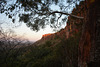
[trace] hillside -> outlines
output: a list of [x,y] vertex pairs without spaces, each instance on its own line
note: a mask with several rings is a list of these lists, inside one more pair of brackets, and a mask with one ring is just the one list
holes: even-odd
[[[100,44],[99,46],[100,42],[100,22],[99,24],[100,16],[100,1],[98,0],[88,0],[90,1],[86,0],[88,1],[82,2],[81,1],[80,5],[77,5],[76,8],[73,9],[72,14],[84,17],[84,19],[82,20],[74,18],[69,16],[68,19],[67,24],[65,28],[60,30],[59,32],[52,34],[47,35],[49,36],[43,36],[41,40],[39,40],[37,44],[39,45],[44,44],[49,41],[50,41],[51,45],[52,46],[54,47],[58,45],[58,44],[62,45],[62,44],[67,46],[63,46],[61,47],[66,47],[65,50],[63,51],[70,53],[68,52],[72,52],[72,53],[66,55],[67,57],[74,54],[73,52],[76,52],[75,53],[75,55],[73,55],[77,58],[76,60],[72,59],[69,60],[71,61],[67,61],[65,62],[69,64],[64,64],[67,65],[71,64],[74,65],[71,63],[76,62],[76,64],[78,64],[78,66],[76,65],[76,67],[99,67],[100,66],[99,62],[100,64]],[[75,48],[72,47],[75,46],[77,45],[77,47]],[[69,47],[69,50],[67,47],[70,46],[71,45],[71,47]],[[73,58],[73,56],[69,57],[72,58]],[[76,51],[72,51],[72,50],[76,50]],[[45,44],[48,45],[48,44],[49,43]],[[70,67],[69,65],[68,67]],[[72,61],[73,60],[75,61]]]
[[[66,23],[66,27],[57,32],[53,34],[44,34],[41,39],[36,42],[35,43],[28,46],[21,47],[17,48],[8,48],[7,50],[7,46],[2,48],[0,51],[0,67],[100,67],[100,1],[98,0],[87,0],[85,1],[80,3],[80,5],[76,5],[76,8],[73,9],[72,14],[84,17],[84,19],[77,19],[73,17],[68,16],[68,20]],[[2,49],[5,49],[5,51],[2,51]],[[15,43],[13,44],[16,44],[16,40]],[[0,43],[4,44],[1,42],[0,42]],[[19,45],[19,42],[18,43]]]
[[[62,29],[59,31],[55,33],[51,34],[50,33],[48,34],[44,34],[40,40],[36,42],[39,46],[39,43],[42,43],[49,40],[53,40],[57,39],[57,37],[61,39],[65,39],[66,40],[71,37],[74,37],[75,34],[81,33],[82,28],[83,20],[77,19],[69,16],[68,19],[67,24],[66,22],[66,27],[63,29]],[[74,14],[80,16],[84,16],[83,12],[84,13],[83,9],[84,7],[83,3],[84,5],[84,2],[81,2],[79,6],[78,4],[77,7],[73,9],[72,14]]]
[[[38,55],[35,56],[38,56],[39,55],[39,57],[40,58],[36,58],[36,62],[34,61],[35,63],[33,64],[34,66],[35,67],[38,65],[41,65],[37,67],[41,67],[46,65],[46,67],[63,67],[61,66],[66,67],[78,67],[78,48],[81,35],[82,29],[82,25],[84,24],[82,20],[78,19],[76,19],[72,17],[69,16],[68,19],[68,21],[65,28],[60,30],[60,31],[53,34],[44,34],[40,40],[34,43],[34,47],[36,47],[31,49],[32,50],[34,50],[35,49],[36,52],[37,50],[37,53]],[[84,5],[83,7],[84,2],[81,2],[79,6],[78,4],[77,7],[73,10],[72,14],[77,14],[75,15],[83,16],[84,14],[83,15],[84,11],[83,12]],[[34,52],[32,53],[31,51],[29,53],[31,54],[36,53]],[[40,64],[43,62],[45,64]],[[27,56],[26,58],[28,58]],[[36,49],[35,48],[36,48],[38,49]]]

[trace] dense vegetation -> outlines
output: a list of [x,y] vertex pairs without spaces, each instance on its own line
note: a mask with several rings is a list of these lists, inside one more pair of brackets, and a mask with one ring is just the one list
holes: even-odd
[[[77,61],[78,57],[78,46],[80,35],[80,33],[79,33],[77,34],[76,34],[72,37],[68,38],[70,39],[65,40],[64,38],[62,39],[58,36],[55,37],[53,41],[51,40],[46,41],[45,43],[40,45],[41,46],[32,45],[25,47],[13,48],[15,49],[11,50],[10,51],[7,55],[5,51],[1,52],[0,53],[0,67],[77,67],[78,59]],[[57,43],[56,40],[58,39],[60,42]],[[57,45],[54,45],[55,44]]]
[[[67,40],[65,34],[67,33],[62,33],[60,37],[60,35],[55,35],[55,36],[52,40],[52,38],[45,41],[45,43],[41,43],[41,41],[39,46],[35,44],[32,44],[28,46],[24,46],[24,45],[20,47],[21,46],[17,47],[13,47],[13,49],[11,44],[13,43],[13,45],[21,45],[22,43],[18,41],[12,40],[14,41],[10,40],[8,43],[9,38],[8,40],[4,41],[2,41],[0,39],[0,45],[2,44],[2,48],[1,45],[0,48],[0,67],[78,67],[78,47],[81,34],[81,33],[79,30],[77,34],[75,33],[73,32],[75,31],[71,32],[69,31],[71,31],[70,27],[68,31],[70,32],[70,33],[74,33],[72,37],[71,35]],[[75,26],[81,29],[82,28],[78,26],[82,26],[79,24],[77,25],[76,23]],[[71,23],[72,22],[68,23],[71,28]],[[7,43],[5,43],[5,46],[4,45],[3,47],[4,43],[5,42],[7,41]],[[63,31],[63,29],[60,31],[59,32]],[[74,26],[73,28],[75,28]],[[8,44],[7,46],[6,44]],[[37,27],[36,28],[37,30]]]
[[[79,64],[79,67],[98,67],[100,66],[100,50],[99,46],[100,42],[99,43],[100,37],[100,31],[99,33],[100,27],[99,19],[100,15],[99,13],[100,11],[100,1],[98,0],[85,0],[84,6],[84,10],[79,10],[81,11],[85,11],[81,13],[85,13],[82,17],[78,15],[78,16],[70,14],[69,13],[69,12],[65,10],[68,10],[68,8],[72,8],[73,6],[70,7],[70,4],[75,5],[73,4],[77,5],[77,2],[82,1],[84,0],[66,0],[67,3],[66,4],[68,3],[68,7],[67,5],[62,5],[64,4],[59,1],[61,0],[46,0],[48,1],[42,0],[16,0],[15,3],[7,5],[7,0],[1,0],[0,3],[0,9],[1,9],[0,13],[4,13],[9,17],[7,18],[11,18],[13,23],[15,23],[15,18],[14,18],[17,14],[19,17],[19,21],[22,22],[26,23],[26,25],[32,29],[37,31],[42,28],[45,28],[45,24],[46,25],[49,23],[51,27],[55,28],[57,27],[63,25],[60,23],[65,22],[66,22],[67,18],[68,17],[61,18],[61,16],[68,15],[69,15],[75,18],[82,19],[83,19],[84,23],[84,24],[82,27],[82,31],[81,40],[80,37],[80,33],[78,34],[76,34],[68,39],[61,38],[57,36],[55,39],[55,40],[45,42],[45,44],[41,44],[40,46],[34,46],[22,47],[12,48],[12,45],[3,45],[6,44],[12,44],[9,42],[10,43],[5,43],[9,40],[3,41],[0,40],[0,66],[3,67],[36,67],[34,66],[41,67],[78,67],[77,65]],[[51,9],[50,8],[50,4],[51,6],[53,2],[54,3],[57,4],[60,8],[60,10],[58,11],[54,11]],[[56,39],[60,41],[59,42],[55,41]],[[62,22],[57,22],[60,20],[60,18]],[[22,13],[23,9],[25,12]],[[18,10],[14,10],[18,8]],[[80,44],[79,44],[79,40],[80,40]],[[31,22],[35,21],[34,22],[34,23]],[[79,52],[79,54],[76,53]],[[71,28],[71,23],[70,26]],[[14,45],[17,43],[13,44]],[[58,15],[59,13],[59,17]],[[49,22],[47,22],[48,20]],[[1,33],[1,29],[0,31]],[[11,42],[13,42],[12,40]],[[79,45],[78,47],[78,43]],[[78,48],[79,47],[79,51]],[[79,58],[79,62],[78,61]],[[59,4],[60,3],[62,4]],[[60,11],[62,12],[59,12]],[[58,26],[57,25],[58,23]],[[70,32],[70,29],[69,30]]]

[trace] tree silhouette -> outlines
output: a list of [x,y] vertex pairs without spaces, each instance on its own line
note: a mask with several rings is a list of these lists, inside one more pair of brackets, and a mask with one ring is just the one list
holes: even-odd
[[0,62],[0,66],[2,67],[6,66],[4,67],[9,67],[10,63],[12,66],[13,64],[16,60],[16,58],[22,51],[22,47],[24,47],[30,45],[29,41],[25,40],[23,40],[15,34],[13,30],[10,30],[12,29],[5,31],[1,26],[0,29],[0,60],[1,58]]
[[[81,19],[83,19],[83,17],[78,16],[70,14],[68,11],[69,8],[70,10],[74,7],[76,6],[73,6],[79,4],[77,3],[83,0],[14,0],[16,1],[12,0],[13,1],[9,0],[1,0],[0,3],[0,11],[1,9],[0,13],[4,13],[9,17],[7,18],[11,18],[13,23],[14,22],[16,21],[15,15],[16,17],[16,14],[19,18],[19,22],[22,22],[27,23],[25,24],[33,30],[34,30],[38,31],[41,28],[46,28],[44,27],[48,24],[50,24],[51,27],[54,28],[60,27],[62,24],[62,22],[66,22],[67,21],[67,17],[70,16]],[[57,11],[53,9],[56,9],[50,6],[53,5],[59,6],[59,9]],[[62,19],[61,20],[61,21],[58,20]],[[67,15],[69,16],[64,16]]]

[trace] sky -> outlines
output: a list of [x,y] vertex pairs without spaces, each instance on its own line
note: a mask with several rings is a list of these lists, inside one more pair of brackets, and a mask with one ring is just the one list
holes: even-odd
[[[1,25],[4,29],[8,30],[6,29],[12,29],[17,35],[22,37],[22,38],[30,40],[28,41],[33,41],[34,42],[42,38],[42,35],[50,33],[54,33],[55,31],[54,32],[52,28],[49,27],[51,26],[46,26],[46,28],[44,29],[42,29],[37,32],[36,32],[32,30],[28,27],[27,27],[25,23],[21,22],[23,23],[18,22],[18,20],[15,22],[17,23],[12,23],[12,20],[8,18],[5,14],[0,14],[0,23],[4,23]],[[55,10],[59,9],[60,8],[54,5],[52,5]],[[66,25],[62,25],[63,29],[65,26]],[[15,18],[17,19],[19,18]]]
[[[45,29],[41,29],[40,31],[36,32],[27,27],[25,23],[19,23],[18,20],[16,21],[17,22],[13,24],[11,19],[10,19],[4,14],[0,14],[0,23],[3,23],[2,26],[4,29],[8,29],[9,28],[15,31],[15,33],[19,36],[23,36],[21,37],[29,40],[29,41],[33,41],[33,42],[38,40],[42,38],[42,35],[50,33],[54,33],[54,31],[52,30],[53,29],[48,26],[47,25]],[[59,12],[59,7],[55,5],[51,5],[52,8],[53,6],[53,10],[58,10]],[[65,24],[66,25],[62,25],[62,29],[63,28],[67,25]],[[17,19],[19,18],[15,18]],[[13,2],[14,2],[14,1],[13,0]],[[10,1],[10,3],[11,3],[11,2]],[[16,28],[16,26],[17,26],[17,27]]]
[[[23,36],[21,37],[29,40],[29,41],[33,41],[33,42],[38,40],[42,38],[42,35],[50,33],[54,33],[55,32],[51,29],[53,28],[51,28],[48,26],[47,25],[45,29],[41,29],[41,30],[37,32],[32,30],[28,27],[27,27],[25,23],[21,23],[21,24],[18,22],[15,23],[15,24],[11,22],[12,20],[8,18],[7,18],[5,14],[0,14],[0,23],[4,23],[1,25],[4,29],[8,30],[6,29],[11,29],[19,36]],[[16,28],[16,26],[17,26],[17,27]]]

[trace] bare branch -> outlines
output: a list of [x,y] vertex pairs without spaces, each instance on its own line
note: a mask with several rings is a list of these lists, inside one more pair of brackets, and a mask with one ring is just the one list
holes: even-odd
[[84,19],[84,17],[82,17],[74,15],[68,13],[56,11],[52,12],[51,11],[50,15],[53,14],[58,13],[71,16],[79,19]]

